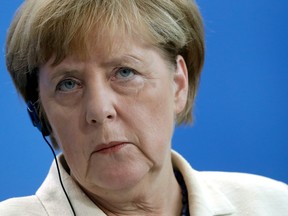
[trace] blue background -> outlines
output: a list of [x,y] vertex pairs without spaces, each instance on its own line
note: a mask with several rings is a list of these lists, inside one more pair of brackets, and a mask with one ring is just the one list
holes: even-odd
[[[288,17],[288,2],[284,0],[243,0],[239,1],[223,0],[198,0],[205,21],[207,50],[204,70],[194,112],[195,120],[192,127],[181,127],[176,129],[173,144],[174,148],[185,156],[197,170],[215,170],[245,172],[263,175],[288,183]],[[52,160],[52,154],[42,139],[40,134],[31,124],[26,112],[25,104],[15,90],[12,82],[5,68],[5,37],[8,26],[16,9],[22,1],[18,0],[10,0],[0,5],[0,45],[1,49],[0,60],[0,142],[1,146],[0,157],[0,201],[10,197],[28,195],[34,193],[46,176]]]

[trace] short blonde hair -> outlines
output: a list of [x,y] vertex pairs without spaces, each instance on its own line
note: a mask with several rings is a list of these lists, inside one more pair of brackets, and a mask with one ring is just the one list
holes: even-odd
[[38,101],[38,77],[37,79],[38,68],[45,63],[54,55],[56,56],[54,63],[56,65],[62,61],[67,55],[78,53],[86,54],[88,48],[87,43],[88,37],[95,36],[95,42],[104,38],[112,41],[114,36],[123,35],[136,36],[148,41],[162,50],[169,61],[174,62],[177,55],[182,55],[186,62],[188,70],[189,80],[189,85],[188,100],[185,109],[177,115],[177,124],[192,122],[192,109],[195,96],[204,59],[204,33],[201,15],[194,0],[71,0],[26,0],[19,9],[10,27],[8,34],[6,48],[6,64],[17,89],[21,94],[26,102],[29,100],[34,101]]

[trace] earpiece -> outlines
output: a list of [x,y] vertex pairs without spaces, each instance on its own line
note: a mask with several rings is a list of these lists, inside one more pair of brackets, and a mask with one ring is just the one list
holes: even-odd
[[44,135],[42,136],[49,136],[51,132],[48,125],[46,123],[44,119],[41,119],[39,118],[37,109],[34,102],[33,104],[32,101],[28,101],[27,104],[27,110],[33,125],[33,126],[37,127],[39,131]]

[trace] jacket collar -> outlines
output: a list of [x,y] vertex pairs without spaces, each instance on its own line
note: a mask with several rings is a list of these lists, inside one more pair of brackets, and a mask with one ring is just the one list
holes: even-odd
[[181,155],[174,151],[172,151],[172,161],[174,168],[179,170],[182,174],[187,188],[188,193],[189,207],[190,214],[194,216],[214,216],[227,215],[231,215],[235,212],[235,208],[233,206],[221,191],[216,186],[209,183],[201,176],[201,173],[193,169],[190,165]]

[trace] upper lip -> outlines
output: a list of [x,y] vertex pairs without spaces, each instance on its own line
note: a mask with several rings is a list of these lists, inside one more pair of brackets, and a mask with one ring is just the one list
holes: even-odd
[[96,152],[106,149],[119,145],[127,143],[126,141],[111,141],[113,142],[105,143],[104,143],[97,145],[95,149],[94,148],[94,152]]

